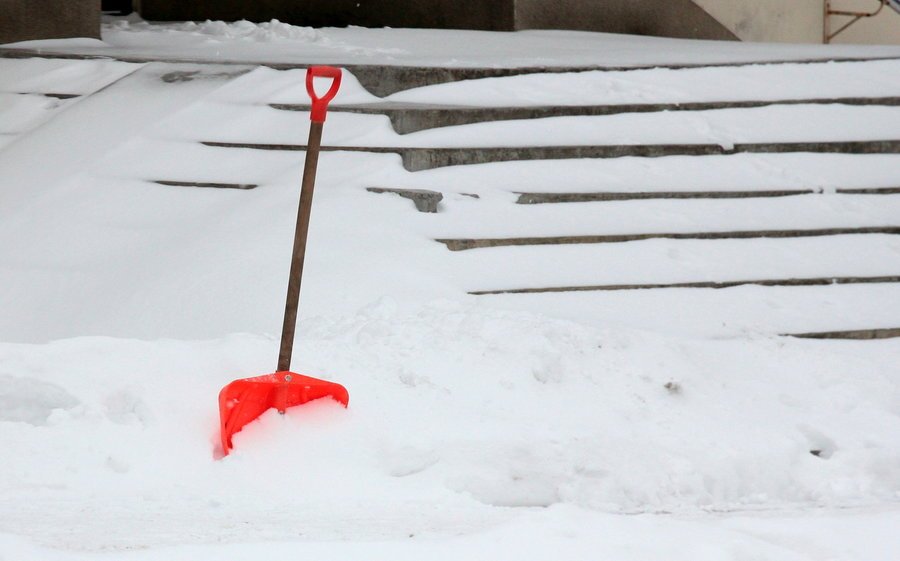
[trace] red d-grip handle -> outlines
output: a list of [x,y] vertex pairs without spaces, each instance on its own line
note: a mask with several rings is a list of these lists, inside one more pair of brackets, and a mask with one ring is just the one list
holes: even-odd
[[[342,73],[340,68],[325,66],[312,66],[308,68],[306,76],[306,88],[312,102],[311,107],[311,121],[318,123],[325,123],[328,103],[335,97],[340,86]],[[314,77],[332,78],[333,81],[328,91],[321,97],[317,97],[314,87]]]

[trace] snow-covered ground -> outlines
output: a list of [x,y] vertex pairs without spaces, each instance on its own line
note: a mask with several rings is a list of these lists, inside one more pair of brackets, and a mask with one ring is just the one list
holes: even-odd
[[[268,103],[304,103],[303,73],[247,65],[0,58],[0,538],[0,560],[392,559],[834,560],[885,561],[900,558],[900,340],[815,342],[778,334],[898,326],[900,288],[895,284],[655,290],[471,296],[468,291],[535,287],[900,274],[900,241],[890,234],[743,240],[648,240],[623,244],[512,247],[450,252],[436,238],[897,226],[900,195],[838,195],[836,188],[900,186],[900,155],[775,154],[494,163],[408,173],[396,155],[328,152],[320,160],[293,370],[343,383],[351,392],[349,410],[325,401],[265,416],[236,435],[233,454],[219,460],[216,394],[230,380],[267,373],[274,367],[303,153],[211,148],[198,141],[305,143],[307,113],[276,111]],[[55,51],[186,59],[504,66],[558,64],[615,66],[900,55],[896,47],[825,47],[708,43],[565,32],[487,33],[416,30],[308,29],[276,24],[155,24],[119,19],[104,24],[104,42],[76,40],[29,45]],[[900,128],[898,107],[802,106],[480,123],[398,136],[384,116],[332,112],[324,128],[327,145],[434,146],[661,143],[892,139]],[[398,92],[389,101],[490,106],[711,101],[898,95],[900,61],[537,75],[469,81]],[[813,188],[822,194],[774,199],[648,200],[553,205],[515,205],[516,192],[760,190]],[[434,189],[445,194],[438,214],[418,214],[407,199],[365,191],[372,186]],[[348,74],[336,105],[379,101]],[[257,184],[252,191],[162,186],[156,180]]]

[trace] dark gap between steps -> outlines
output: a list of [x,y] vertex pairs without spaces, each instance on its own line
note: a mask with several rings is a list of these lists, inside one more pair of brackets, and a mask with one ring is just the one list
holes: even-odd
[[854,284],[900,283],[900,275],[893,276],[859,277],[830,277],[775,279],[724,281],[708,281],[673,283],[593,285],[510,289],[471,291],[467,294],[476,295],[526,294],[599,291],[643,290],[681,288],[721,289],[747,285],[772,286],[818,286]]
[[833,340],[875,340],[900,337],[900,328],[875,328],[873,329],[868,329],[837,331],[824,332],[792,333],[782,335],[798,338]]
[[159,180],[155,180],[152,182],[162,185],[184,187],[207,188],[227,189],[248,190],[254,189],[259,186],[256,184],[243,184],[227,183],[205,182],[191,182],[181,181]]
[[601,235],[504,238],[462,238],[456,239],[444,238],[434,240],[446,245],[452,252],[472,249],[511,246],[616,243],[654,239],[741,239],[764,238],[791,238],[848,235],[879,234],[900,235],[900,226],[875,226],[873,227],[809,229],[810,230],[776,230],[664,233],[619,234]]
[[18,95],[34,95],[53,98],[62,100],[76,98],[81,96],[81,94],[52,93],[42,92],[18,92]]
[[[545,204],[608,201],[640,200],[651,199],[730,199],[784,197],[793,196],[823,194],[829,191],[821,189],[785,189],[780,190],[720,191],[677,191],[639,192],[572,192],[564,193],[542,192],[515,192],[519,195],[516,204]],[[878,195],[900,194],[900,187],[879,187],[877,188],[838,188],[832,191],[837,194]]]

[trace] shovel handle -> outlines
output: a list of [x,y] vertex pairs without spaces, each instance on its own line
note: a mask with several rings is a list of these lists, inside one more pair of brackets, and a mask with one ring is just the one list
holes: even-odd
[[[300,197],[289,278],[277,372],[286,372],[290,370],[293,344],[305,256],[314,187],[323,128],[328,104],[336,95],[341,82],[341,69],[324,66],[314,66],[307,69],[306,86],[312,101],[311,121],[302,180]],[[315,77],[333,78],[331,86],[325,95],[320,98],[316,95],[313,82]]]
[[[326,116],[328,103],[336,96],[341,82],[342,72],[340,68],[325,66],[312,66],[307,69],[306,80],[306,89],[312,101],[311,114],[311,121],[318,123],[324,123]],[[332,78],[332,84],[326,93],[321,98],[316,94],[314,86],[314,77],[328,78]]]

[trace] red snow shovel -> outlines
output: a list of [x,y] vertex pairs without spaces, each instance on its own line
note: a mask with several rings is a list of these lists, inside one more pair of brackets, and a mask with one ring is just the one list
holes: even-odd
[[[327,106],[337,93],[341,80],[341,69],[323,66],[312,66],[306,72],[306,87],[312,102],[310,128],[293,249],[277,371],[271,374],[233,381],[222,389],[219,396],[222,453],[227,455],[232,447],[232,435],[272,407],[283,413],[287,408],[325,397],[330,397],[347,407],[349,397],[348,392],[342,385],[291,372],[290,367],[300,290],[317,164],[324,122],[326,118]],[[315,93],[313,81],[315,77],[332,78],[332,85],[321,99]]]

